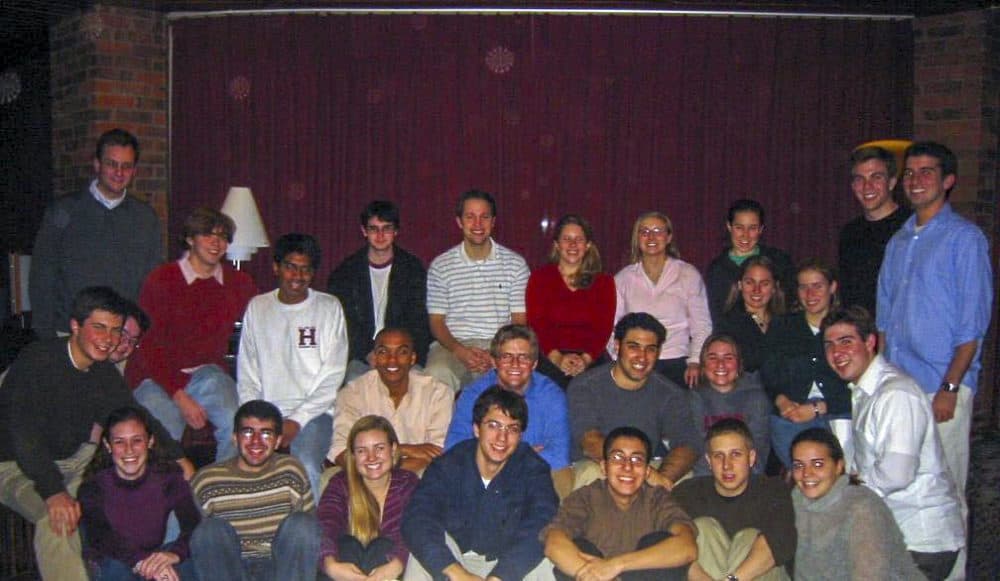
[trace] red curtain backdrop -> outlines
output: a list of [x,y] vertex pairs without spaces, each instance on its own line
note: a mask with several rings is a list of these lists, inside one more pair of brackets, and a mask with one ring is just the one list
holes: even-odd
[[[768,210],[765,240],[799,257],[814,256],[835,260],[837,229],[859,212],[849,188],[847,157],[853,147],[869,139],[910,136],[912,123],[912,36],[910,22],[845,19],[568,15],[285,15],[181,19],[172,23],[173,53],[170,226],[174,237],[189,210],[200,205],[220,206],[230,185],[252,187],[272,241],[285,232],[300,231],[317,235],[326,253],[316,284],[322,289],[329,269],[362,244],[357,214],[372,199],[392,199],[401,207],[403,224],[399,243],[427,261],[461,239],[453,218],[456,196],[472,187],[494,192],[499,202],[497,240],[522,253],[533,267],[545,261],[552,233],[542,226],[571,211],[590,219],[609,273],[624,265],[632,222],[639,213],[656,208],[672,217],[682,257],[702,269],[722,248],[725,210],[736,197],[756,197]],[[272,288],[269,250],[258,253],[248,267],[262,289]]]

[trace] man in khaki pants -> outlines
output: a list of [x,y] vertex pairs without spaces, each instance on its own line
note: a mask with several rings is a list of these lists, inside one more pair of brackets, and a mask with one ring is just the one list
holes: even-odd
[[[81,513],[75,495],[85,469],[97,448],[101,432],[100,424],[111,411],[126,405],[137,405],[120,374],[107,359],[120,342],[125,310],[124,300],[108,287],[88,287],[79,292],[72,305],[69,337],[38,341],[25,348],[11,367],[0,393],[0,502],[35,524],[34,550],[43,579],[61,581],[86,580],[87,576],[81,555],[80,536],[77,529]],[[189,478],[194,467],[182,457],[182,450],[157,421],[153,421],[151,427],[160,453],[179,462]]]

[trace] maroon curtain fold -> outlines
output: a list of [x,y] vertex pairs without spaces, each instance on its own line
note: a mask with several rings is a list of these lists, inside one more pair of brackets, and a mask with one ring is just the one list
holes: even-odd
[[[400,243],[427,261],[460,239],[453,219],[456,196],[473,187],[495,192],[499,203],[497,240],[524,254],[533,267],[546,259],[551,233],[542,227],[568,211],[590,219],[609,273],[619,269],[627,254],[631,223],[640,212],[657,208],[672,217],[683,258],[702,268],[722,248],[724,211],[736,197],[755,197],[768,208],[766,240],[800,258],[810,254],[835,260],[837,230],[859,211],[850,192],[846,159],[852,147],[869,139],[910,136],[912,124],[912,43],[910,22],[795,18],[537,15],[533,16],[238,15],[173,22],[173,58],[170,221],[173,236],[187,213],[199,204],[219,207],[230,185],[252,187],[272,240],[289,231],[316,234],[326,251],[318,284],[338,261],[362,244],[357,215],[371,199],[393,199],[404,216]],[[257,254],[249,266],[262,288],[270,287],[270,251]]]

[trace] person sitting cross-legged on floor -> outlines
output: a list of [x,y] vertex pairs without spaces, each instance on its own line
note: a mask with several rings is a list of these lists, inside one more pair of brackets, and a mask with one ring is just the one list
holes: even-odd
[[544,559],[538,534],[556,513],[559,502],[552,483],[548,464],[520,437],[528,424],[528,407],[521,395],[496,386],[487,390],[477,399],[473,414],[475,438],[466,440],[446,452],[429,465],[404,514],[402,526],[403,536],[413,555],[406,569],[404,580],[442,580],[502,579],[545,580],[553,578],[551,563]]
[[633,427],[620,427],[610,431],[604,442],[601,468],[606,477],[575,491],[566,498],[554,520],[541,532],[540,537],[545,543],[545,553],[557,567],[556,579],[606,580],[619,579],[625,581],[686,579],[687,568],[697,555],[694,525],[664,487],[647,485],[651,444],[644,432]]
[[[133,404],[113,410],[103,423],[102,448],[89,466],[79,493],[85,542],[84,551],[92,579],[128,581],[146,579],[174,581],[194,578],[193,565],[189,558],[189,538],[201,518],[181,469],[158,454],[157,442],[152,433],[147,411]],[[177,537],[164,545],[168,517],[172,512],[176,515],[181,529]]]
[[190,545],[198,579],[216,581],[298,580],[315,578],[320,548],[320,535],[314,509],[313,496],[305,468],[294,456],[275,453],[281,442],[283,419],[277,407],[263,400],[250,400],[237,410],[233,427],[238,453],[237,457],[202,468],[192,481],[192,488],[204,519],[194,532]]
[[370,415],[360,418],[350,429],[345,452],[347,468],[332,477],[319,503],[318,516],[322,533],[321,570],[334,581],[359,581],[365,579],[396,579],[401,576],[409,555],[400,530],[403,512],[419,481],[413,472],[394,466],[399,456],[399,441],[391,423],[381,416]]
[[753,467],[759,458],[751,431],[742,420],[727,417],[710,426],[706,438],[706,455],[713,475],[693,478],[679,484],[674,490],[675,499],[693,519],[698,529],[698,561],[691,566],[688,577],[689,581],[703,581],[717,579],[758,579],[766,581],[777,581],[790,579],[784,568],[794,557],[797,539],[794,513],[789,488],[779,479],[753,474]]

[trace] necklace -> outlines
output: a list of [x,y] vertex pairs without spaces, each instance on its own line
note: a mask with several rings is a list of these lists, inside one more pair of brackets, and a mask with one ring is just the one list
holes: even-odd
[[757,313],[751,312],[749,314],[752,319],[756,324],[762,333],[766,333],[768,326],[768,320],[763,316]]

